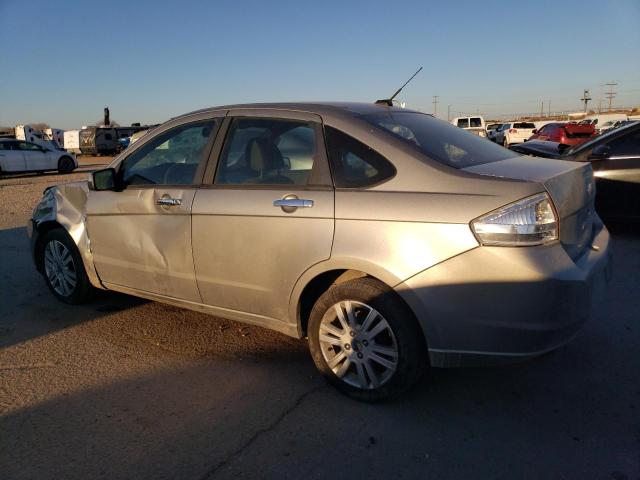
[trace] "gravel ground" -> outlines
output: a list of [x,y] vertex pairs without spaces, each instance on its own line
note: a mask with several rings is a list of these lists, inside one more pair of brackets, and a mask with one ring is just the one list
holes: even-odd
[[[303,342],[277,333],[118,294],[103,294],[90,304],[74,307],[58,303],[49,293],[30,261],[24,225],[45,186],[86,176],[86,172],[69,175],[21,176],[0,180],[0,474],[1,479],[180,478],[476,478],[640,479],[640,258],[640,234],[627,228],[614,229],[615,271],[608,299],[597,307],[593,317],[572,343],[556,352],[528,362],[504,367],[433,371],[414,392],[393,402],[372,406],[351,401],[325,385],[316,372]],[[82,170],[88,171],[107,159],[82,159]]]

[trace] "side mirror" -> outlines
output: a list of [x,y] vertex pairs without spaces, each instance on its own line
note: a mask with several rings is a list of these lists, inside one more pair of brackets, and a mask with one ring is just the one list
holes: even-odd
[[114,190],[116,189],[116,173],[114,168],[108,168],[99,170],[92,173],[92,178],[93,190],[99,191]]
[[589,157],[590,160],[603,160],[609,158],[610,154],[610,147],[605,144],[601,144],[594,148],[590,154]]

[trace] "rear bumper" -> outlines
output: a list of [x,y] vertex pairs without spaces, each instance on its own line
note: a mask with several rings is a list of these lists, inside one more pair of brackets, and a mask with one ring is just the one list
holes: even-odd
[[611,253],[609,232],[601,225],[590,244],[594,245],[574,261],[559,243],[547,246],[514,248],[498,247],[480,247],[464,253],[427,270],[398,285],[396,289],[414,311],[425,333],[432,365],[443,367],[505,363],[542,354],[569,342],[589,316],[593,302],[602,297],[611,274]]

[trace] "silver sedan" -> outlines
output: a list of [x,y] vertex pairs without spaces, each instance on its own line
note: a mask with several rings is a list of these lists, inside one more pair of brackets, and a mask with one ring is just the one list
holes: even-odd
[[569,342],[588,316],[592,300],[602,293],[609,268],[609,234],[594,210],[594,180],[589,164],[524,157],[423,113],[377,104],[267,104],[224,106],[197,111],[168,121],[115,158],[109,168],[95,172],[90,180],[47,189],[28,226],[36,265],[54,296],[70,304],[85,302],[95,289],[113,290],[280,331],[293,337],[307,337],[314,363],[332,384],[355,399],[374,401],[398,394],[415,383],[426,368],[496,363],[539,355]]

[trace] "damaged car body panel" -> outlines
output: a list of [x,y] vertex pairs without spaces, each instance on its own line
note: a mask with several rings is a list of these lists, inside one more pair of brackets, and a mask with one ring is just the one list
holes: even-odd
[[40,240],[44,233],[53,228],[62,227],[69,235],[77,247],[81,257],[88,277],[92,285],[97,288],[103,288],[94,266],[92,251],[86,223],[86,206],[89,190],[88,181],[78,181],[47,188],[44,192],[43,197],[34,209],[31,220],[28,226],[28,234],[31,240],[33,256],[39,272],[43,270],[42,262],[39,258],[39,253],[41,249]]

